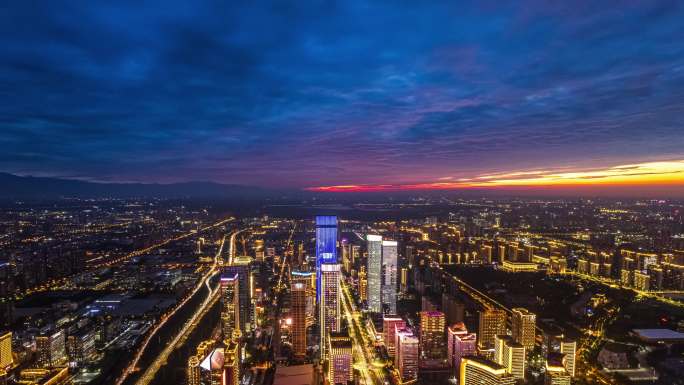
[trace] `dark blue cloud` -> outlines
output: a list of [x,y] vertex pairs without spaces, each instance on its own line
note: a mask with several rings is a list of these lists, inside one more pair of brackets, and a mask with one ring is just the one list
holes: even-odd
[[545,165],[581,167],[683,157],[684,130],[684,9],[679,1],[558,2],[442,1],[399,2],[340,1],[207,2],[59,1],[42,3],[27,1],[4,4],[0,12],[0,171],[104,180],[166,181],[179,180],[213,180],[246,184],[303,186],[357,183],[407,183]]

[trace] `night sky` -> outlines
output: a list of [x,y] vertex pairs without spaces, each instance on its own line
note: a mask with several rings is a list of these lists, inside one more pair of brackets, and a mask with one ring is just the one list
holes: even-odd
[[446,188],[475,186],[571,184],[684,184],[684,2],[680,1],[432,1],[184,1],[54,1],[38,2],[8,1],[0,9],[0,171],[17,174],[109,181],[169,182],[202,180],[271,187],[358,189]]

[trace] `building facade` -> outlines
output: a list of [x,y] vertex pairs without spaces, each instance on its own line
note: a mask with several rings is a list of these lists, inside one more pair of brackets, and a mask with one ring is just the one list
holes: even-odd
[[520,380],[524,380],[525,376],[526,356],[525,347],[521,344],[515,341],[511,336],[505,335],[497,335],[495,342],[495,361],[506,368],[506,372]]
[[419,348],[419,339],[413,335],[409,330],[398,330],[396,333],[396,350],[395,365],[398,370],[402,380],[404,382],[410,381],[416,379],[418,374]]
[[446,363],[447,351],[445,329],[445,317],[444,313],[437,311],[424,311],[420,313],[420,355],[421,363],[437,364]]
[[293,353],[297,359],[302,359],[306,357],[307,343],[306,337],[307,323],[307,286],[302,282],[293,282],[291,285],[291,292],[290,290],[291,300],[292,327],[291,331]]
[[536,315],[523,308],[512,308],[511,325],[512,334],[515,341],[523,345],[529,352],[535,347],[536,326]]
[[403,329],[406,325],[405,321],[399,317],[385,316],[383,319],[383,340],[387,349],[388,355],[393,358],[394,358],[396,352],[396,348],[395,344],[396,340],[396,336],[395,333],[397,329]]
[[247,256],[240,256],[233,259],[232,264],[223,267],[223,277],[233,277],[237,276],[238,281],[239,323],[239,327],[242,332],[246,332],[251,330],[254,322],[252,308],[252,289],[251,258]]
[[320,315],[319,319],[321,336],[322,357],[325,357],[325,349],[329,332],[340,332],[340,298],[341,292],[340,281],[340,264],[322,264],[320,267],[321,275],[320,273],[321,284]]
[[320,270],[322,264],[338,264],[337,253],[337,216],[317,216],[315,220],[316,226],[316,253],[317,291],[317,301],[320,301],[321,293],[321,277]]
[[13,362],[12,339],[12,332],[5,332],[0,337],[0,369],[4,370],[12,366]]
[[235,329],[240,329],[239,279],[237,274],[232,275],[225,275],[220,279],[221,301],[221,313],[222,331],[225,338],[230,337]]
[[506,334],[506,320],[507,316],[505,310],[489,309],[479,312],[478,347],[482,350],[495,348],[494,347],[496,336]]
[[381,282],[381,293],[382,309],[385,314],[396,314],[397,286],[397,248],[398,246],[396,241],[384,240],[382,243],[382,259]]
[[460,367],[459,382],[460,385],[514,385],[517,381],[513,376],[507,373],[505,367],[491,361],[481,358],[473,356],[467,356],[462,358]]
[[369,234],[367,237],[367,250],[368,254],[367,263],[367,298],[368,308],[371,312],[382,313],[382,287],[381,283],[382,273],[382,236]]
[[477,337],[475,333],[469,333],[463,322],[452,325],[448,328],[447,351],[450,366],[453,368],[453,373],[457,376],[459,370],[462,357],[477,354]]
[[328,374],[328,382],[331,384],[346,384],[353,379],[353,370],[352,366],[353,362],[352,341],[347,333],[340,333],[330,332],[328,339],[328,355],[329,359]]

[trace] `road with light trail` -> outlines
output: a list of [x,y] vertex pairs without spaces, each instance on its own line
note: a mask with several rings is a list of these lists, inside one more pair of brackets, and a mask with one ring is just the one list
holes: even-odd
[[[197,321],[203,317],[206,312],[218,299],[219,287],[211,288],[211,281],[217,277],[220,273],[220,266],[219,262],[224,246],[226,237],[224,236],[221,241],[220,247],[214,258],[212,266],[195,287],[191,293],[170,313],[162,318],[147,336],[135,355],[133,360],[126,369],[122,375],[117,381],[115,385],[120,385],[124,383],[130,375],[139,370],[138,365],[150,342],[158,333],[160,329],[164,327],[171,317],[189,301],[197,295],[200,290],[206,288],[207,292],[204,300],[198,308],[186,322],[176,335],[166,345],[164,349],[147,368],[135,383],[137,385],[144,385],[149,384],[162,366],[166,363],[169,356],[176,348],[179,342],[187,337],[194,329],[198,325]],[[240,231],[234,231],[230,236],[228,253],[230,261],[235,253],[235,237]]]

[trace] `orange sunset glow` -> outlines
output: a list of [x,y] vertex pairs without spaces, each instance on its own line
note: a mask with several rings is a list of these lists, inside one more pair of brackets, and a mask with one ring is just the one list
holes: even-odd
[[330,192],[359,192],[407,190],[434,190],[507,187],[537,187],[610,186],[679,185],[684,185],[684,160],[672,160],[668,161],[649,162],[634,164],[619,165],[606,168],[571,170],[573,171],[548,169],[542,170],[524,170],[480,175],[452,180],[449,176],[440,178],[435,182],[408,184],[347,185],[321,186],[308,188],[309,191]]

